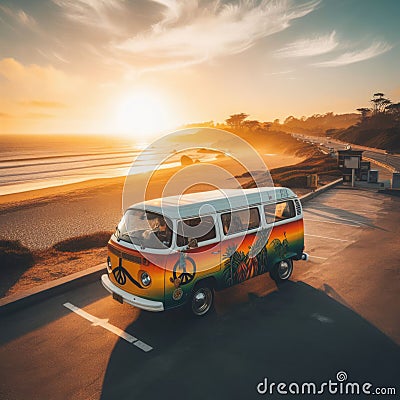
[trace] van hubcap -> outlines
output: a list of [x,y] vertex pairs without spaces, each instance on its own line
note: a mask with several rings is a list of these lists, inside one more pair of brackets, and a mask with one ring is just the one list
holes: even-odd
[[290,276],[291,270],[291,266],[288,261],[281,261],[279,265],[278,272],[280,280],[281,279],[286,279]]
[[212,293],[210,289],[208,288],[201,288],[197,290],[193,296],[192,302],[192,306],[193,312],[197,315],[202,315],[206,313],[210,308],[212,303]]

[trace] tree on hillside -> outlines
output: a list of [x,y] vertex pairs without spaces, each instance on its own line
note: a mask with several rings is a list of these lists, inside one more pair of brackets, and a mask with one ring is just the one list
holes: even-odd
[[386,109],[387,106],[391,104],[390,100],[384,97],[384,93],[378,92],[373,95],[373,97],[370,101],[372,102],[373,106],[373,114],[376,115],[385,113]]
[[239,113],[241,114],[236,114],[230,115],[230,117],[229,118],[225,120],[227,124],[228,125],[233,128],[238,128],[242,125],[243,121],[250,115],[243,113]]
[[311,134],[314,135],[322,135],[329,129],[344,129],[358,122],[357,114],[354,113],[350,114],[339,114],[337,115],[332,112],[328,112],[324,114],[315,114],[307,118],[303,116],[299,119],[291,115],[286,118],[280,129],[291,132]]
[[400,103],[395,103],[393,104],[391,100],[385,97],[384,93],[378,92],[373,94],[373,98],[370,100],[373,106],[372,108],[361,107],[356,109],[361,113],[361,123],[366,124],[376,123],[378,120],[382,122],[383,120],[387,121],[394,120],[398,120],[400,116]]
[[367,117],[369,113],[371,110],[368,108],[357,108],[357,112],[358,110],[361,114],[361,121],[364,121]]
[[288,116],[284,121],[283,124],[287,125],[288,124],[289,124],[294,121],[298,121],[295,117],[291,115],[292,116]]
[[[370,100],[373,106],[374,107],[369,108],[362,107],[357,109],[361,114],[361,118],[357,125],[360,128],[366,130],[379,130],[383,131],[386,129],[399,128],[400,118],[400,103],[393,103],[390,99],[385,97],[384,93],[378,92],[373,94],[373,98]],[[377,132],[378,136],[379,132]]]
[[266,131],[270,131],[269,130],[272,126],[273,124],[269,122],[265,122],[262,124],[262,128],[266,130]]
[[386,112],[394,116],[395,119],[398,120],[400,119],[400,103],[391,103],[393,104],[389,104],[386,108]]
[[242,122],[242,125],[252,131],[254,131],[260,128],[261,126],[260,122],[256,120],[246,120]]
[[195,123],[191,123],[183,125],[184,128],[203,127],[211,127],[211,128],[215,127],[214,121],[210,120],[211,121],[207,121]]

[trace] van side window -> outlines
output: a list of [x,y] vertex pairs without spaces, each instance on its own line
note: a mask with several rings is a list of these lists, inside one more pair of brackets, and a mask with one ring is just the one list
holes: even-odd
[[194,218],[178,221],[177,230],[177,246],[179,247],[188,245],[189,238],[192,239],[192,238],[197,239],[198,244],[199,243],[210,240],[216,238],[216,231],[213,216],[205,216],[201,218]]
[[264,206],[264,212],[267,225],[268,224],[274,223],[275,220],[276,204],[268,204]]
[[264,211],[267,224],[268,223],[278,222],[286,219],[295,217],[296,215],[295,209],[293,203],[290,199],[289,201],[282,202],[275,204],[271,204],[264,206]]
[[237,211],[226,213],[221,215],[221,219],[223,228],[224,235],[231,235],[240,232],[251,230],[260,227],[260,217],[258,207],[253,208]]

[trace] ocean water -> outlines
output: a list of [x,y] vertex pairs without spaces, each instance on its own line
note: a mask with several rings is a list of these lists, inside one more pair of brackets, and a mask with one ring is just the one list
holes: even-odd
[[[125,176],[129,173],[131,166],[135,164],[135,173],[143,172],[179,166],[182,153],[173,154],[173,149],[168,148],[164,149],[154,146],[119,137],[64,135],[0,135],[0,195],[17,193],[80,182],[95,179]],[[261,155],[269,168],[274,168],[295,163],[301,160],[289,155],[269,153]],[[189,157],[203,161],[213,161],[218,157],[217,153],[204,151],[194,148],[189,142],[188,147],[192,149],[185,152]],[[158,165],[158,160],[163,159],[170,156],[162,165]]]
[[[146,158],[140,164],[135,164],[142,172],[154,169],[158,149],[151,147],[122,138],[109,138],[100,136],[46,135],[0,135],[0,195],[22,192],[26,191],[75,183],[93,179],[108,178],[127,175],[132,164],[143,151]],[[160,168],[165,168],[180,165],[178,156],[169,160]],[[197,154],[197,158],[204,158],[208,155]]]

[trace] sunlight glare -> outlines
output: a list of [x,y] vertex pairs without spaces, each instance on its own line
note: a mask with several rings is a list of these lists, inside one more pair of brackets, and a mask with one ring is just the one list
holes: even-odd
[[126,96],[118,103],[116,113],[116,128],[118,132],[127,135],[131,135],[138,139],[145,139],[145,137],[156,135],[168,129],[172,128],[168,110],[167,109],[167,103],[159,94],[148,91],[141,91]]

